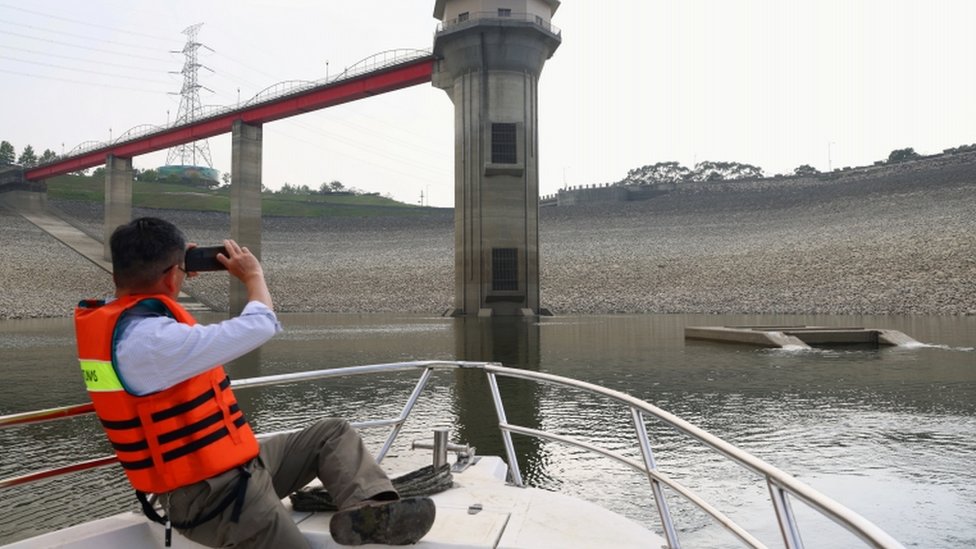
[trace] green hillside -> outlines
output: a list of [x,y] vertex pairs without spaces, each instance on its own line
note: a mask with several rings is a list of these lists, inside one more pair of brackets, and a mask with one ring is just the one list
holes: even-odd
[[[279,194],[267,192],[262,194],[262,211],[265,216],[317,217],[354,216],[360,217],[385,216],[425,215],[445,208],[433,208],[407,204],[376,195],[339,193],[314,194]],[[208,189],[184,184],[134,181],[133,186],[133,206],[151,208],[229,212],[230,206],[229,189]],[[48,196],[55,199],[104,202],[104,179],[100,177],[68,175],[47,179]]]

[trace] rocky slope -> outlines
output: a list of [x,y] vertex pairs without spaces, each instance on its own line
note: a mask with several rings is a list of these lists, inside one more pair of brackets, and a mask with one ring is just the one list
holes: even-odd
[[[778,179],[690,186],[647,201],[587,206],[543,208],[540,218],[542,303],[557,314],[668,312],[745,313],[910,314],[952,315],[976,313],[976,154],[838,174],[830,178]],[[439,314],[453,306],[453,218],[449,212],[418,218],[265,218],[262,248],[265,268],[278,310],[294,312],[418,312]],[[79,297],[110,294],[110,277],[17,215],[0,212],[3,291],[0,295],[0,318],[67,316]],[[134,215],[160,215],[182,226],[190,239],[203,245],[217,243],[230,231],[228,214],[136,209]],[[216,308],[227,308],[227,276],[207,273],[189,282],[187,292]],[[75,223],[100,239],[102,211],[99,204],[51,202]]]

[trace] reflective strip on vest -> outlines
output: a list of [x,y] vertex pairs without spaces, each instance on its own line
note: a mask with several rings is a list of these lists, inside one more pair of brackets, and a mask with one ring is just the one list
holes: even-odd
[[87,390],[91,392],[100,392],[123,391],[123,386],[114,369],[111,362],[95,360],[90,360],[80,359],[80,364]]

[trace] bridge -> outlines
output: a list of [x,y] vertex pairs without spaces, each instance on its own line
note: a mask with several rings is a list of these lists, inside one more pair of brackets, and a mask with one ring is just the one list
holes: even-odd
[[[316,82],[286,82],[270,87],[242,105],[196,112],[191,120],[164,127],[145,125],[133,128],[111,142],[86,142],[57,160],[25,170],[22,178],[42,189],[44,179],[101,165],[105,167],[104,259],[110,259],[109,238],[114,228],[132,219],[133,157],[228,133],[232,134],[230,205],[230,237],[247,245],[259,258],[261,253],[262,124],[427,82],[447,92],[455,106],[455,315],[534,315],[544,312],[539,303],[538,209],[538,80],[543,66],[561,43],[560,31],[550,23],[560,3],[556,0],[486,0],[478,5],[483,11],[471,12],[467,0],[436,0],[433,14],[439,21],[432,50],[394,50],[371,56],[330,79]],[[231,280],[229,311],[236,314],[246,305],[246,290],[237,280]]]
[[111,142],[85,142],[54,161],[25,170],[24,177],[27,181],[38,181],[51,177],[104,165],[106,157],[130,158],[231,132],[235,121],[257,125],[424,83],[430,83],[435,59],[429,50],[401,50],[384,51],[367,58],[331,78],[315,82],[297,81],[282,82],[266,89],[239,107],[212,107],[189,122],[165,127],[145,125],[130,129]]
[[[163,127],[144,125],[130,129],[111,142],[85,142],[56,160],[24,170],[25,188],[44,189],[40,182],[48,178],[99,166],[106,167],[105,204],[105,220],[103,230],[103,259],[110,259],[109,238],[114,228],[130,220],[132,207],[133,157],[228,133],[233,133],[231,179],[231,237],[247,244],[250,250],[261,257],[261,129],[263,124],[431,81],[435,58],[429,50],[399,50],[381,52],[356,63],[339,74],[320,81],[289,81],[270,86],[240,106],[206,108],[188,122]],[[246,303],[246,291],[237,280],[231,282],[230,309],[238,312]]]

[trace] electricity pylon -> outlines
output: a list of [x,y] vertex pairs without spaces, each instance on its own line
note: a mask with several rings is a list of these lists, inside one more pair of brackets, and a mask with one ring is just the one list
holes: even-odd
[[[198,48],[203,47],[214,51],[207,46],[198,42],[196,38],[202,23],[189,26],[181,32],[187,36],[187,41],[182,51],[171,51],[171,53],[183,53],[185,58],[183,69],[172,74],[183,74],[183,84],[180,92],[171,94],[181,96],[179,108],[174,125],[177,126],[190,123],[196,119],[202,108],[199,92],[201,88],[214,92],[198,83],[198,71],[201,67],[213,72],[213,70],[199,63],[197,54]],[[171,148],[167,155],[167,165],[184,165],[199,166],[198,160],[205,162],[206,166],[212,168],[212,164],[208,142],[204,140],[184,144]]]

